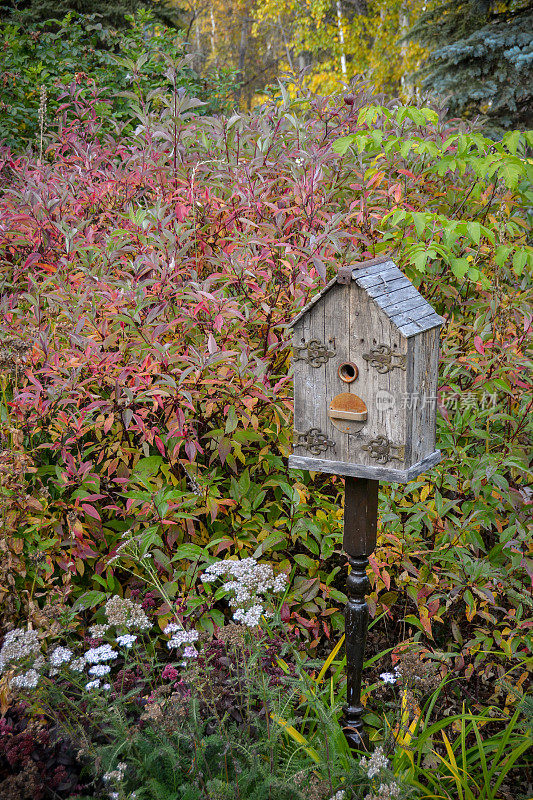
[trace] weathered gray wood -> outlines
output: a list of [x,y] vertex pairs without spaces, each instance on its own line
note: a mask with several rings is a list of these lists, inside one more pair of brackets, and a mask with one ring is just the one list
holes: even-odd
[[432,314],[405,325],[400,326],[401,334],[407,338],[420,334],[427,330],[442,326],[446,321],[436,313],[432,313]]
[[354,269],[352,273],[352,279],[357,280],[360,278],[379,273],[386,269],[388,269],[395,265],[393,261],[389,260],[390,261],[383,262],[379,264],[375,264]]
[[377,298],[383,295],[390,295],[393,291],[411,286],[410,281],[405,277],[403,276],[398,278],[388,281],[386,285],[382,284],[377,286],[373,286],[366,289],[368,295],[373,298]]
[[369,276],[362,276],[357,278],[357,283],[360,287],[367,288],[373,286],[382,284],[386,286],[388,281],[404,277],[400,271],[395,267],[391,268]]
[[390,316],[392,322],[401,329],[412,323],[420,323],[425,324],[427,317],[434,316],[434,312],[427,302],[424,306],[420,306],[402,311]]
[[397,304],[405,300],[414,298],[415,296],[421,297],[416,291],[412,285],[410,285],[394,292],[391,292],[389,295],[385,295],[375,298],[375,301],[384,311],[391,305]]
[[324,300],[323,304],[325,325],[326,330],[335,330],[336,349],[337,357],[329,360],[325,369],[325,386],[324,409],[326,416],[326,429],[328,434],[335,443],[335,458],[347,462],[352,456],[350,449],[350,437],[337,429],[329,417],[328,412],[329,405],[335,396],[346,391],[351,391],[351,387],[358,383],[359,379],[348,385],[341,380],[338,374],[338,368],[343,362],[352,360],[350,356],[350,305],[349,301],[351,284],[335,286]]
[[[368,420],[361,432],[366,441],[350,437],[349,461],[371,466],[377,464],[370,451],[361,449],[364,443],[380,436],[385,436],[392,444],[401,446],[405,444],[406,428],[406,419],[391,406],[397,403],[406,390],[406,372],[400,369],[394,369],[386,373],[379,373],[364,356],[383,344],[390,346],[391,350],[398,355],[407,355],[407,344],[382,310],[368,297],[365,289],[353,282],[350,291],[350,359],[359,367],[359,378],[350,386],[350,390],[359,395],[368,407]],[[399,468],[404,467],[404,462],[395,459],[385,466]],[[394,451],[395,457],[399,453]]]
[[385,306],[380,304],[380,307],[388,314],[392,321],[394,321],[395,315],[413,309],[420,307],[426,307],[427,303],[417,292],[410,298],[405,299],[401,302],[395,302]]
[[427,453],[434,450],[436,434],[437,394],[438,373],[439,329],[433,328],[409,340],[407,364],[407,377],[408,385],[413,388],[406,407],[407,421],[407,438],[410,460],[416,462],[424,458]]
[[[326,365],[315,367],[311,366],[306,360],[297,360],[294,365],[294,401],[295,413],[294,420],[295,442],[297,442],[299,433],[304,434],[314,429],[327,436],[328,424],[326,401]],[[327,346],[330,338],[335,339],[334,333],[329,327],[327,335],[325,330],[324,305],[316,305],[311,313],[305,315],[293,329],[293,346],[301,346],[315,340]],[[304,446],[295,444],[295,452],[304,455],[309,455],[308,449]],[[325,452],[336,456],[334,447],[329,446]],[[336,341],[331,348],[336,350]]]
[[289,468],[296,469],[365,478],[375,480],[382,480],[395,483],[407,483],[440,462],[442,455],[440,451],[435,451],[422,460],[407,469],[397,469],[378,466],[373,467],[357,464],[348,464],[344,462],[294,455],[289,455]]
[[[353,281],[341,284],[331,281],[293,321],[293,345],[298,349],[294,367],[295,441],[294,456],[331,465],[325,471],[359,477],[405,482],[407,475],[435,451],[436,391],[439,328],[444,321],[391,261],[370,265],[366,276],[364,267],[352,271]],[[363,402],[355,404],[363,419],[345,419],[329,414],[330,403],[340,394],[356,396]],[[359,376],[350,384],[342,381],[338,373],[340,365],[345,361],[354,362]],[[351,405],[339,399],[336,407],[347,410]],[[317,357],[317,351],[326,356],[322,364]],[[314,341],[315,345],[307,352],[306,345]]]

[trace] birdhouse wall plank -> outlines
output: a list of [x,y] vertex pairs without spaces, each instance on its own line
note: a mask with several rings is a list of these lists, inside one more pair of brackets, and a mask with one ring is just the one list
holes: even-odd
[[[333,334],[335,341],[335,356],[329,359],[325,367],[326,385],[326,415],[330,403],[336,395],[342,392],[350,391],[350,386],[346,384],[339,378],[338,370],[341,363],[352,360],[350,356],[350,332],[351,328],[350,313],[350,286],[336,285],[325,298],[324,306],[325,320],[325,330]],[[353,450],[351,446],[350,437],[336,429],[328,415],[326,430],[328,437],[335,442],[335,450],[328,450],[328,457],[347,462],[353,459]],[[354,385],[358,383],[357,379]]]
[[435,450],[436,431],[437,395],[439,340],[439,328],[434,328],[423,332],[409,339],[407,366],[407,381],[409,386],[413,388],[407,404],[407,429],[408,453],[411,464],[425,458]]

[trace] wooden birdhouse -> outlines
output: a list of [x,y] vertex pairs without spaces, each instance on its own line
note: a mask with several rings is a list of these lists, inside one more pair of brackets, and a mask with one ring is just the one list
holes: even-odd
[[390,259],[375,259],[344,268],[301,312],[293,321],[294,413],[294,452],[289,459],[289,467],[377,480],[405,483],[439,462],[442,455],[435,448],[439,333],[444,321]]

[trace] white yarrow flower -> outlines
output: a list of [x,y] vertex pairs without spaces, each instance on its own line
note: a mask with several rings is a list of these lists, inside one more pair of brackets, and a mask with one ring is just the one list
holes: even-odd
[[198,640],[199,635],[197,631],[193,630],[189,631],[181,630],[177,630],[172,636],[172,637],[167,643],[167,648],[172,649],[180,647],[184,644],[191,644]]
[[204,582],[212,582],[219,578],[224,578],[223,588],[225,592],[232,595],[229,601],[230,606],[236,609],[232,619],[249,627],[257,626],[265,609],[262,603],[257,601],[264,595],[270,592],[278,593],[284,590],[287,580],[287,574],[281,573],[276,577],[270,564],[259,564],[253,557],[243,559],[216,562],[208,567],[201,577]]
[[10,681],[10,685],[19,688],[27,688],[32,689],[36,687],[38,683],[39,679],[39,673],[35,669],[31,669],[21,675],[16,676]]
[[37,631],[31,629],[17,628],[6,633],[2,647],[0,651],[0,674],[3,673],[8,665],[15,661],[21,660],[32,655],[39,655],[40,651],[40,641]]
[[118,656],[117,652],[112,649],[111,645],[105,644],[98,647],[89,649],[85,654],[84,658],[87,663],[96,663],[116,659]]
[[133,634],[126,634],[119,636],[117,636],[116,640],[118,644],[127,648],[130,649],[138,637]]
[[81,672],[84,670],[86,663],[85,658],[82,656],[74,660],[69,663],[69,668],[74,671]]
[[380,673],[380,677],[383,682],[389,684],[393,684],[396,682],[397,676],[393,673],[385,672],[381,674]]
[[71,660],[73,656],[73,652],[68,648],[57,646],[51,654],[49,658],[50,664],[52,668],[51,675],[56,674],[60,667],[64,664],[68,664]]
[[385,755],[382,747],[378,745],[368,760],[366,757],[361,759],[360,765],[366,770],[367,776],[371,779],[380,773],[382,769],[386,768],[388,765],[388,760]]
[[85,688],[87,691],[91,691],[100,687],[100,679],[97,678],[97,679],[90,681],[86,684]]
[[106,664],[102,664],[98,663],[100,664],[96,664],[89,669],[89,674],[93,676],[101,677],[107,674],[111,671],[111,667]]

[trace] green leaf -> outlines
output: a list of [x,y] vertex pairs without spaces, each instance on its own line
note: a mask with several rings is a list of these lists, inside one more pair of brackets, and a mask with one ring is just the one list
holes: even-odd
[[519,163],[507,161],[500,170],[500,175],[503,179],[507,187],[514,190],[517,186],[520,179],[526,177],[525,167],[524,169]]
[[226,420],[225,431],[226,434],[231,433],[237,428],[238,422],[236,411],[234,406],[230,406]]
[[140,459],[135,466],[134,473],[145,473],[154,476],[158,472],[159,468],[163,461],[163,458],[160,456],[151,456],[144,458]]
[[471,221],[467,223],[467,231],[469,236],[473,243],[479,244],[481,236],[481,225],[477,222]]
[[507,148],[512,155],[516,155],[519,144],[520,142],[521,132],[517,130],[515,131],[511,131],[505,134],[503,138],[503,143]]
[[338,139],[333,143],[332,148],[334,151],[340,155],[344,155],[348,150],[355,140],[355,135],[349,135],[351,136],[342,137]]
[[464,278],[470,268],[470,262],[465,258],[461,258],[457,259],[452,259],[451,268],[454,275],[460,279]]
[[513,256],[513,271],[519,276],[521,275],[527,263],[528,259],[528,252],[525,250],[517,250]]
[[304,569],[308,570],[312,569],[316,569],[317,562],[313,560],[304,554],[295,554],[294,559],[300,566],[304,567]]
[[426,226],[427,217],[425,213],[419,212],[412,212],[413,221],[418,237],[421,238],[422,234],[425,230]]
[[418,271],[423,272],[425,271],[428,258],[428,253],[425,249],[416,251],[410,258],[410,262],[415,266]]

